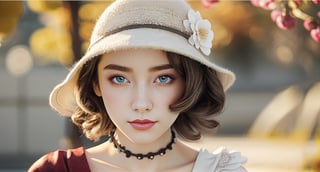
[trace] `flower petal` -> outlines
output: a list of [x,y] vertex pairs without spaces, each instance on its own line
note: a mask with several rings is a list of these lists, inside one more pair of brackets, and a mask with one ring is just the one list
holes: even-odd
[[211,23],[207,20],[201,20],[196,23],[197,27],[205,28],[209,30],[211,30]]
[[210,39],[211,43],[214,38],[214,33],[211,29],[208,34],[208,39],[209,41]]
[[188,42],[192,45],[196,44],[194,42],[194,40],[192,36],[191,35],[188,40]]
[[194,24],[191,24],[190,27],[192,32],[195,33],[196,32],[196,28]]
[[207,38],[205,39],[200,39],[199,41],[201,46],[207,47],[211,48],[212,46],[213,36],[213,32],[211,31],[207,34]]
[[193,34],[189,37],[188,42],[192,45],[197,49],[200,49],[201,52],[206,55],[209,55],[211,51],[213,36],[214,38],[214,34],[211,29],[211,24],[208,20],[204,19],[202,19],[199,11],[196,12],[192,10],[188,10],[188,20],[183,20],[183,24],[187,31],[192,31]]
[[202,20],[201,16],[199,11],[198,10],[195,14],[195,17],[196,21]]
[[190,32],[191,31],[190,24],[189,20],[184,20],[183,22],[184,28],[185,26],[186,31]]
[[201,47],[210,48],[212,47],[212,42],[203,42],[199,41]]
[[200,44],[198,38],[197,40],[197,35],[195,34],[192,35],[194,42],[195,46],[198,50],[200,46]]
[[204,53],[202,54],[209,55],[211,51],[211,48],[200,46],[200,50]]
[[193,10],[189,10],[188,13],[188,18],[190,22],[191,23],[195,23],[196,21],[196,15],[194,11]]

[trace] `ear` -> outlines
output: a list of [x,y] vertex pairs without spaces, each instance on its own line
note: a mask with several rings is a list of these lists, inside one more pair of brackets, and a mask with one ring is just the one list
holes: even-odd
[[93,85],[93,89],[96,95],[100,97],[102,96],[100,88],[98,83],[94,82]]

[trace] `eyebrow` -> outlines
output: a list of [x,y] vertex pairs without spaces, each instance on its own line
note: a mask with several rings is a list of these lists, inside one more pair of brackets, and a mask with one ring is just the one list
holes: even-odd
[[171,64],[163,64],[165,65],[161,65],[150,68],[149,71],[158,71],[168,69],[172,69],[173,68]]
[[[128,67],[114,64],[109,64],[103,68],[105,69],[103,70],[117,70],[125,72],[132,72],[132,69]],[[164,65],[155,66],[150,68],[149,71],[153,72],[167,69],[171,69],[173,68],[172,65],[168,64],[164,64]]]
[[133,70],[127,67],[114,64],[110,64],[106,66],[105,65],[104,70],[109,70],[107,69],[112,70],[117,70],[125,72],[130,72]]

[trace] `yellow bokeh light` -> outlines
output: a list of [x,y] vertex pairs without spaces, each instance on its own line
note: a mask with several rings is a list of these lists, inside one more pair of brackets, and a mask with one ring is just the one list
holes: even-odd
[[47,12],[45,11],[53,10],[62,6],[63,5],[62,1],[57,0],[53,1],[34,0],[28,0],[27,2],[28,6],[32,11],[37,12]]
[[45,61],[58,61],[62,63],[67,65],[72,63],[73,57],[73,55],[71,45],[71,38],[69,33],[65,30],[60,30],[50,27],[47,27],[39,29],[32,34],[30,41],[30,46],[33,52],[40,60]]
[[96,21],[96,20],[101,14],[108,5],[112,3],[112,1],[108,1],[110,2],[103,2],[89,3],[81,6],[80,10],[79,11],[79,15],[80,19],[85,20],[92,21]]

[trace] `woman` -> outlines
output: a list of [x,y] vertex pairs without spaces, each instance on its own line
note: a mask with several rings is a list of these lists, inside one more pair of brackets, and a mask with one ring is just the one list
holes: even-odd
[[237,152],[230,152],[222,147],[212,154],[204,149],[196,150],[182,143],[179,139],[192,140],[198,140],[201,136],[201,132],[215,129],[219,123],[212,118],[223,109],[225,98],[224,92],[231,86],[235,78],[233,73],[207,60],[211,50],[213,35],[210,24],[207,20],[203,20],[198,12],[194,12],[183,0],[147,0],[118,0],[109,6],[102,14],[97,22],[92,35],[89,48],[84,56],[76,64],[63,82],[55,87],[50,96],[50,105],[62,115],[71,117],[72,121],[83,130],[84,134],[90,139],[97,140],[102,136],[108,135],[109,141],[88,149],[82,147],[65,151],[61,150],[49,153],[41,158],[30,167],[29,171],[133,171],[191,171],[195,172],[214,171],[245,171],[242,165],[247,160]]

